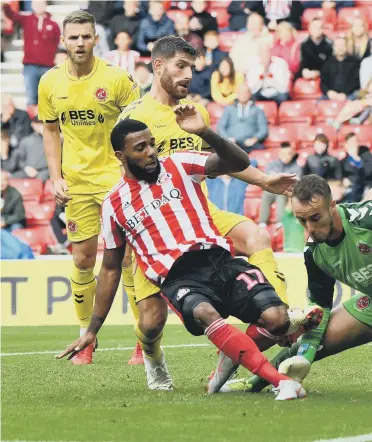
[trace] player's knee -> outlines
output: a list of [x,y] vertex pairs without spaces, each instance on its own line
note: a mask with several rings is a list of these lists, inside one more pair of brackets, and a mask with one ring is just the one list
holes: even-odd
[[75,253],[74,252],[73,260],[76,267],[80,269],[87,269],[92,268],[95,266],[96,258],[96,253],[88,252],[79,251]]
[[263,312],[260,318],[259,325],[266,329],[270,333],[275,336],[280,336],[284,335],[287,331],[290,325],[290,320],[287,311],[287,307],[284,305],[269,308]]
[[164,327],[167,319],[167,306],[165,302],[160,298],[160,302],[154,302],[146,303],[146,299],[142,301],[138,304],[140,314],[138,326],[147,338],[154,338],[160,334]]
[[195,320],[205,329],[215,321],[221,318],[219,314],[212,305],[206,302],[202,302],[196,306],[193,310],[193,315]]
[[246,252],[247,256],[251,256],[255,253],[260,251],[264,249],[271,248],[271,239],[270,235],[267,230],[260,227],[256,225],[253,226],[255,227],[251,227],[252,233],[248,235],[247,234],[245,248],[246,246]]

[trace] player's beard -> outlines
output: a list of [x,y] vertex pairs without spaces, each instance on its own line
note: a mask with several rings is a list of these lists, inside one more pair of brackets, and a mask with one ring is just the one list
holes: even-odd
[[132,162],[128,157],[127,159],[127,165],[129,170],[137,179],[141,181],[142,180],[147,182],[151,184],[156,182],[160,173],[160,164],[158,159],[156,160],[157,164],[155,170],[151,172],[146,171],[146,169],[139,167],[136,163]]
[[331,216],[329,227],[329,231],[327,235],[323,235],[319,236],[313,234],[311,237],[315,243],[321,244],[319,243],[324,243],[330,240],[331,237],[334,232],[334,224],[333,219]]
[[177,85],[178,87],[178,83],[173,82],[173,81],[166,68],[160,78],[160,83],[163,89],[169,94],[171,98],[175,100],[179,100],[184,98],[188,95],[189,91],[187,87],[184,93],[178,90]]
[[80,57],[74,52],[76,51],[69,51],[67,48],[66,50],[68,57],[73,63],[77,65],[81,65],[86,63],[93,58],[93,48],[91,49],[85,49],[85,52],[84,57]]

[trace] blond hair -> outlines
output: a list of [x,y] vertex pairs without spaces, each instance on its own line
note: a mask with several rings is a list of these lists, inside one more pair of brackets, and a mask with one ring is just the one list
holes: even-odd
[[83,10],[76,10],[67,15],[63,21],[63,30],[64,30],[67,24],[83,24],[88,23],[92,24],[92,25],[95,30],[95,21],[94,16],[87,11]]
[[363,22],[365,30],[364,35],[360,38],[359,43],[359,47],[357,47],[355,37],[352,30],[351,28],[346,36],[348,54],[355,55],[360,58],[362,58],[366,51],[369,41],[368,28],[368,24],[365,19],[361,17],[358,17],[354,20],[360,20]]

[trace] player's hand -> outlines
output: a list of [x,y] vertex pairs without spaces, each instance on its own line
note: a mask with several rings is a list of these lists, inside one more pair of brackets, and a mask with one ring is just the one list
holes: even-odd
[[54,196],[57,204],[62,206],[66,206],[68,202],[72,199],[72,197],[68,195],[68,187],[64,179],[60,178],[62,179],[58,179],[53,182],[54,190]]
[[280,173],[276,173],[272,175],[267,175],[264,184],[262,188],[268,192],[275,194],[283,195],[291,198],[293,188],[297,181],[297,177],[296,174]]
[[192,134],[198,134],[208,128],[201,113],[192,105],[188,104],[189,105],[179,105],[174,108],[174,112],[176,115],[176,120],[179,126],[185,131]]
[[86,332],[85,334],[71,344],[62,352],[56,356],[56,359],[61,359],[68,355],[69,355],[67,359],[69,360],[72,358],[78,353],[87,347],[96,340],[96,334],[90,332]]

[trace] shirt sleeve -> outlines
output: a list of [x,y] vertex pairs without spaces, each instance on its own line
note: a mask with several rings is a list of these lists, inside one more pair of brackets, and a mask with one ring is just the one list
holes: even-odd
[[330,276],[318,267],[314,261],[312,252],[311,247],[306,246],[304,255],[306,268],[308,277],[308,286],[310,294],[310,301],[324,308],[332,308],[333,303],[333,299],[334,287],[336,280]]
[[49,81],[48,83],[47,77],[43,76],[39,82],[38,91],[38,118],[43,121],[49,123],[58,122],[58,116],[55,108],[52,103],[52,92],[49,86]]
[[341,209],[344,210],[345,215],[350,223],[362,228],[372,231],[372,200],[369,200],[358,203],[354,203],[340,204]]
[[119,108],[124,108],[134,101],[140,98],[140,89],[137,84],[134,80],[132,76],[127,73],[123,72],[117,81],[116,88],[116,103]]
[[206,176],[206,163],[211,153],[191,151],[187,151],[189,152],[176,153],[172,155],[172,159],[182,165],[187,175],[192,176],[195,181],[201,182]]
[[101,219],[102,231],[105,249],[113,249],[118,248],[124,245],[125,241],[125,235],[121,228],[115,220],[109,202],[106,200],[103,204],[101,210]]

